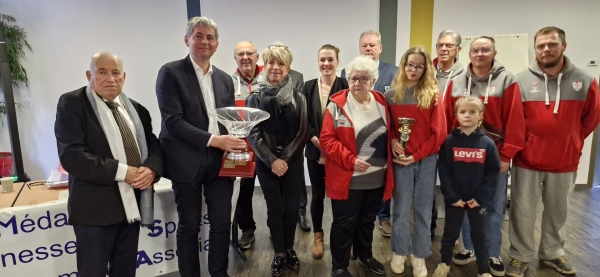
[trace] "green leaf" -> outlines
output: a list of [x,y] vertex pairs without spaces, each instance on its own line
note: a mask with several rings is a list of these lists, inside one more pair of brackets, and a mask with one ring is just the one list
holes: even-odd
[[[32,49],[27,40],[27,35],[24,29],[15,25],[5,25],[5,33],[7,50],[9,58],[9,63],[12,79],[12,84],[17,87],[21,84],[21,82],[28,86],[28,81],[27,72],[20,62],[20,57],[25,57],[24,47],[28,48],[31,52]],[[14,17],[0,13],[0,22],[15,22],[16,20]]]

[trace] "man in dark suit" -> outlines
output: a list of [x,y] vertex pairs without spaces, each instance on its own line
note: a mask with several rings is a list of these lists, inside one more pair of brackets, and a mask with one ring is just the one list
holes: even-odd
[[153,226],[152,209],[152,185],[157,181],[162,170],[161,152],[157,138],[152,132],[151,118],[148,111],[139,103],[126,97],[122,90],[125,79],[121,60],[114,54],[104,52],[93,55],[89,69],[86,73],[90,85],[62,95],[58,101],[55,129],[59,158],[64,169],[69,172],[69,197],[68,202],[69,224],[73,226],[76,237],[77,249],[77,265],[79,276],[105,277],[108,270],[110,276],[131,277],[135,276],[140,225],[147,227]]
[[198,236],[202,219],[202,197],[203,189],[210,223],[210,250],[208,256],[208,268],[211,276],[227,276],[231,220],[231,200],[233,192],[233,178],[218,176],[224,151],[239,152],[247,147],[244,141],[227,135],[227,130],[217,122],[216,117],[210,114],[216,108],[235,105],[234,90],[231,77],[211,64],[210,59],[218,47],[218,30],[214,21],[205,17],[194,17],[189,20],[184,41],[189,50],[189,55],[183,59],[165,64],[159,71],[156,87],[158,102],[162,117],[162,128],[159,136],[165,159],[164,177],[171,179],[179,218],[177,233],[177,242],[180,276],[185,277],[200,277]]
[[[368,30],[362,33],[359,40],[359,51],[360,55],[368,56],[378,63],[378,68],[379,76],[373,87],[374,90],[383,93],[388,90],[396,74],[398,67],[392,64],[385,63],[379,59],[383,47],[381,43],[381,35],[378,31]],[[341,78],[346,78],[345,69],[341,72]],[[389,208],[388,213],[389,215]]]
[[[365,55],[370,57],[379,64],[378,66],[379,76],[373,87],[374,90],[383,93],[388,90],[397,72],[398,68],[397,66],[383,62],[379,58],[382,51],[381,35],[378,31],[368,30],[362,33],[359,40],[359,51],[361,55]],[[382,202],[378,216],[381,233],[385,237],[391,237],[391,225],[390,221],[391,215],[390,208],[391,200]],[[344,69],[341,74],[341,78],[346,78]]]

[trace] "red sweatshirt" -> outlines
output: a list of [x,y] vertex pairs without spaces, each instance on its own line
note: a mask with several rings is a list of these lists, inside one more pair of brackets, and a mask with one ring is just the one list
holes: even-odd
[[557,173],[572,172],[577,171],[585,138],[595,130],[600,121],[600,101],[597,80],[585,71],[577,68],[565,57],[563,70],[557,76],[549,76],[543,73],[536,62],[515,77],[523,91],[523,108],[526,120],[526,131],[527,136],[524,149],[514,158],[514,165],[532,170]]
[[440,92],[436,93],[440,103],[436,104],[434,99],[429,108],[421,111],[414,93],[414,87],[406,91],[402,103],[398,104],[394,103],[392,99],[397,89],[392,88],[385,93],[385,97],[389,106],[392,124],[391,139],[399,139],[399,128],[401,127],[398,121],[399,117],[413,118],[415,121],[410,128],[411,130],[407,146],[404,150],[407,155],[412,155],[416,163],[432,154],[438,153],[441,145],[447,137],[446,122]]
[[496,145],[499,151],[501,161],[506,162],[510,162],[523,147],[525,143],[525,122],[523,112],[523,108],[519,86],[512,74],[506,70],[498,61],[494,61],[493,66],[489,73],[481,78],[476,77],[473,73],[471,63],[466,71],[451,80],[444,101],[448,129],[448,133],[454,127],[459,126],[454,109],[455,103],[461,98],[468,95],[477,96],[484,102],[484,108],[483,121],[496,129],[504,131],[504,139]]

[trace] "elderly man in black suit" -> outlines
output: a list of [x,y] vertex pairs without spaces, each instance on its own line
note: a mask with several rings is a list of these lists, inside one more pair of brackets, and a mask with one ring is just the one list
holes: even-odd
[[210,113],[216,108],[235,105],[234,88],[230,76],[213,65],[210,60],[219,45],[217,27],[214,21],[205,17],[194,17],[189,20],[184,41],[189,50],[189,55],[182,59],[165,64],[159,71],[156,87],[159,107],[162,115],[162,128],[159,136],[165,158],[165,177],[171,179],[179,218],[177,233],[177,242],[180,276],[185,277],[200,277],[198,236],[202,219],[202,193],[204,192],[210,224],[210,250],[208,256],[208,269],[211,276],[227,276],[229,246],[231,222],[231,200],[233,192],[233,178],[218,176],[224,151],[239,152],[247,147],[244,141],[227,135],[227,131]]
[[123,69],[122,61],[114,54],[103,52],[94,55],[90,63],[90,69],[86,73],[89,82],[88,86],[63,94],[60,98],[57,108],[55,131],[60,161],[65,170],[69,172],[69,197],[68,201],[69,223],[74,229],[77,245],[77,265],[79,276],[92,277],[105,277],[108,269],[109,276],[128,277],[135,276],[140,225],[147,227],[153,226],[153,192],[152,185],[157,181],[162,170],[161,152],[157,138],[152,132],[151,118],[146,108],[137,102],[126,97],[122,90],[126,75]]

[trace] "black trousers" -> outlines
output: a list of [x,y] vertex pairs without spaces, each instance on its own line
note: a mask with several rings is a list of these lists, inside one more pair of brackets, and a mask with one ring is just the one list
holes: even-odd
[[437,224],[436,220],[438,219],[438,214],[436,204],[436,202],[435,195],[433,201],[433,206],[432,213],[430,230],[431,232],[435,232],[436,226],[437,228]]
[[108,266],[109,277],[135,277],[136,271],[137,256],[140,227],[139,222],[129,224],[125,220],[121,223],[107,226],[93,227],[75,225],[73,227],[76,238],[77,248],[76,258],[78,274],[83,277],[106,277],[107,267]]
[[[241,180],[241,184],[240,189],[238,200],[236,207],[235,217],[239,228],[244,232],[251,230],[256,230],[256,223],[253,218],[252,198],[255,186],[256,173],[253,178],[245,178]],[[299,213],[306,216],[307,196],[306,184],[303,184],[300,196]],[[313,219],[314,221],[314,214]],[[314,200],[314,194],[313,197]],[[322,222],[322,216],[321,219]]]
[[308,203],[307,194],[306,184],[304,176],[304,169],[302,172],[302,178],[303,184],[301,188],[300,194],[299,213],[303,215],[306,215],[306,208]]
[[364,259],[372,258],[372,250],[373,232],[375,224],[375,220],[380,208],[384,192],[384,187],[370,190],[349,190],[349,194],[347,200],[331,200],[333,219],[330,236],[330,245],[332,260],[332,265],[334,269],[344,269],[349,266],[350,252],[351,247],[353,246],[353,254],[357,257]]
[[253,194],[255,186],[256,172],[252,178],[245,178],[241,179],[239,195],[236,207],[235,217],[239,228],[244,232],[252,230],[256,230],[256,224],[253,218],[253,211],[252,202]]
[[256,160],[256,172],[266,202],[268,219],[267,224],[269,228],[275,253],[284,253],[286,250],[293,249],[297,222],[300,199],[300,193],[303,186],[305,186],[304,175],[303,159],[300,157],[288,164],[288,170],[283,176],[279,177],[271,172],[270,165],[268,166],[259,159]]
[[219,169],[206,168],[199,171],[192,183],[186,183],[172,182],[179,219],[177,233],[178,262],[180,277],[200,277],[199,250],[199,238],[200,226],[203,222],[202,213],[202,194],[204,189],[205,202],[207,206],[208,218],[210,222],[210,249],[208,255],[208,269],[211,276],[227,276],[231,221],[231,200],[233,192],[233,180],[228,177],[218,177]]
[[313,232],[323,232],[322,226],[324,207],[324,202],[326,189],[325,184],[325,166],[320,164],[316,161],[307,159],[307,167],[311,184],[312,192],[310,212],[311,214],[313,225]]
[[442,262],[450,266],[452,259],[452,252],[456,241],[459,237],[465,212],[466,212],[470,223],[471,231],[471,238],[474,245],[475,254],[476,256],[479,274],[489,273],[489,257],[488,246],[485,233],[487,229],[487,214],[485,208],[478,207],[473,209],[469,208],[461,208],[446,204],[445,209],[446,213],[444,231],[442,240],[440,253],[442,257]]

